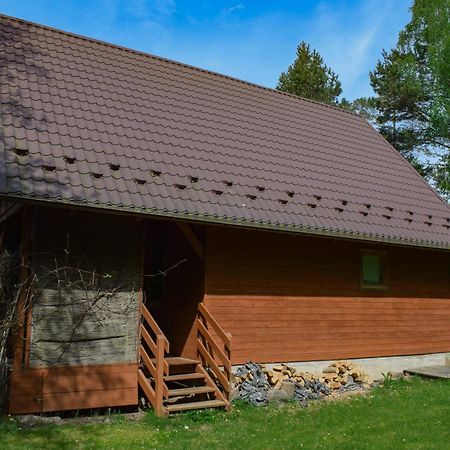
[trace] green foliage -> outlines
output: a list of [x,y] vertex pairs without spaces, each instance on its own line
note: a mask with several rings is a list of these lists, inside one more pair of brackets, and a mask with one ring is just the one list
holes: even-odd
[[305,409],[292,402],[284,404],[271,404],[267,407],[254,407],[237,403],[229,414],[223,411],[201,411],[177,415],[164,420],[149,413],[140,421],[113,420],[108,416],[104,423],[80,424],[43,426],[33,430],[20,430],[9,418],[0,423],[0,446],[1,450],[38,448],[55,449],[133,449],[137,448],[184,449],[274,449],[322,448],[329,449],[446,449],[450,440],[450,409],[446,400],[450,395],[450,384],[449,380],[435,381],[417,379],[401,380],[388,379],[384,384],[365,395],[357,395],[343,400],[315,402]]
[[369,98],[359,98],[353,101],[345,99],[337,100],[342,91],[338,77],[324,62],[322,57],[305,42],[301,42],[297,49],[297,58],[281,76],[276,89],[322,102],[335,105],[366,117],[381,133],[444,198],[450,200],[450,6],[449,0],[414,0],[411,9],[412,19],[400,33],[396,47],[389,52],[384,51],[374,70],[370,74],[370,81],[376,96]]
[[373,99],[364,99],[374,107],[368,111],[372,120],[388,141],[426,178],[438,189],[444,197],[450,198],[449,181],[450,120],[450,3],[446,0],[415,0],[411,9],[412,13],[411,20],[399,35],[397,46],[389,52],[384,51],[373,72],[370,73],[370,81],[376,95]]
[[10,434],[11,435],[16,435],[19,430],[17,423],[12,416],[8,416],[0,414],[0,444],[1,442],[1,436],[4,435]]
[[342,92],[341,84],[336,74],[324,63],[323,59],[316,50],[311,50],[309,44],[301,42],[297,49],[297,57],[293,64],[290,65],[287,71],[281,74],[276,88],[281,91],[329,104],[337,104],[337,98]]
[[350,101],[344,98],[340,101],[338,106],[342,108],[356,113],[364,117],[369,121],[373,122],[377,111],[375,98],[371,97],[367,98],[362,97],[354,100]]
[[416,62],[427,66],[432,95],[429,112],[430,116],[430,123],[438,137],[446,139],[448,144],[450,128],[450,2],[446,0],[415,0],[412,9],[412,20],[400,35],[399,44],[416,56]]
[[450,152],[448,151],[439,158],[438,164],[431,168],[432,177],[436,182],[438,188],[446,200],[450,200]]

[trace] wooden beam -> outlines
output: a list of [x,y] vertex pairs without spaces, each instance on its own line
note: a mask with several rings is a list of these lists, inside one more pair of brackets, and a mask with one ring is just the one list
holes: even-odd
[[28,288],[25,284],[29,275],[29,257],[31,249],[31,239],[33,224],[33,212],[31,207],[25,206],[23,210],[22,223],[22,231],[20,253],[21,258],[20,283],[22,283],[16,307],[16,312],[18,320],[18,328],[14,338],[14,350],[13,367],[15,370],[23,368],[29,360],[27,354],[29,351],[29,343],[27,340],[31,338],[29,327],[31,320],[31,311],[27,311],[29,305],[27,305],[27,294]]
[[0,224],[0,252],[4,250],[5,236],[5,226]]
[[3,203],[0,214],[0,223],[3,223],[7,221],[7,219],[19,211],[23,206],[23,205],[15,203],[16,204],[11,204],[7,206],[6,207]]
[[202,261],[204,261],[204,249],[203,245],[200,241],[197,236],[193,231],[190,225],[184,222],[177,222],[178,226],[185,237],[189,242],[195,251]]

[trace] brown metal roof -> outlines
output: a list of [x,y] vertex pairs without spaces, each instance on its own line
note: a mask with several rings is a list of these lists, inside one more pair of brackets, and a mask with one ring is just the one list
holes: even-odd
[[0,15],[0,91],[2,131],[0,154],[0,195],[207,221],[444,248],[450,249],[450,209],[391,146],[362,118],[339,109],[182,64]]

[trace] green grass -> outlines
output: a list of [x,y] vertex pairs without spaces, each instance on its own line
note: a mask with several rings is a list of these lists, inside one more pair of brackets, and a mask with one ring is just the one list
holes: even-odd
[[336,449],[450,449],[450,381],[427,381],[413,379],[408,381],[389,381],[364,396],[357,396],[343,400],[319,402],[303,409],[294,403],[258,408],[240,404],[236,405],[231,413],[216,411],[200,411],[172,417],[168,420],[159,419],[148,413],[143,420],[131,422],[119,415],[111,417],[109,423],[77,425],[47,426],[31,430],[19,430],[16,423],[9,418],[0,422],[0,449],[7,449],[172,449],[196,449],[200,450],[219,449]]

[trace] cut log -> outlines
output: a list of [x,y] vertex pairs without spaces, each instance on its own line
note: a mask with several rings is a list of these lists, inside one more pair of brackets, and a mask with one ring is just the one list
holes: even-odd
[[335,381],[331,381],[328,385],[328,387],[334,390],[335,389],[339,389],[341,387],[341,383]]

